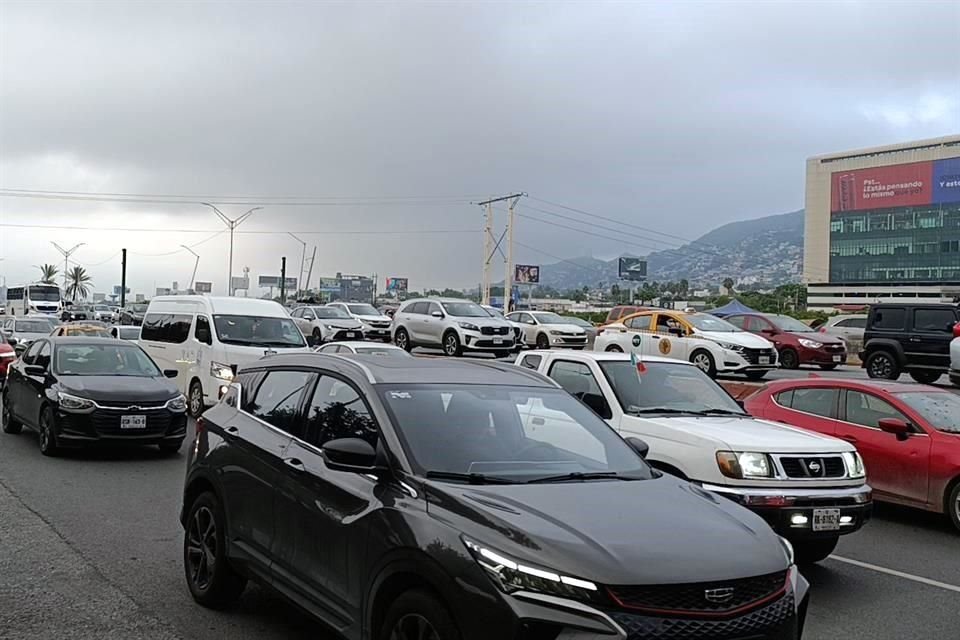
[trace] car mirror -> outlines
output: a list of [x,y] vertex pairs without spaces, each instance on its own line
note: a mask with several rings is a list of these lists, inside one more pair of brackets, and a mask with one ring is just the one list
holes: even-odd
[[527,324],[530,325],[536,325],[536,321],[531,319],[524,322]]
[[878,425],[882,431],[895,435],[900,439],[904,439],[910,432],[910,425],[902,419],[896,418],[884,418],[879,420]]
[[163,375],[167,378],[176,378],[179,374],[178,370],[174,369],[167,369],[163,370]]
[[35,365],[24,365],[24,374],[31,376],[44,376],[46,373],[46,368],[42,366],[33,364]]
[[642,458],[646,459],[649,452],[649,445],[644,441],[635,437],[627,437],[625,440],[630,447]]
[[768,327],[761,330],[761,333],[772,336],[778,335],[776,334],[778,333],[777,329]]
[[365,474],[377,472],[377,453],[373,446],[366,441],[358,438],[339,438],[326,442],[322,448],[325,461],[328,468],[339,471]]
[[443,312],[437,311],[432,311],[431,316],[435,318],[441,318],[441,320],[444,316]]
[[315,320],[315,317],[311,314],[305,314],[302,316],[304,320],[311,321]]

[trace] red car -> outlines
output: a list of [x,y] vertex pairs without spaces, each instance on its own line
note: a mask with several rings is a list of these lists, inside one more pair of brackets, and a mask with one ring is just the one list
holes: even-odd
[[7,342],[0,342],[0,387],[2,387],[5,383],[8,365],[13,362],[17,357],[13,348]]
[[930,386],[887,382],[813,378],[773,382],[746,400],[745,407],[752,415],[844,439],[854,444],[864,461],[868,479],[876,499],[948,514],[955,526],[960,530],[960,396],[948,390]]
[[773,342],[779,354],[780,367],[788,369],[795,369],[804,364],[816,365],[827,371],[847,362],[847,345],[841,338],[820,332],[804,323],[789,316],[757,313],[758,314],[737,314],[725,317],[725,320],[745,330],[762,336]]

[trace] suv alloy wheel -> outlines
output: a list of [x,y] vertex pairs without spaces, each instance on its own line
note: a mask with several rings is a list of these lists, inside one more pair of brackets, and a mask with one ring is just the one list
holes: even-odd
[[184,565],[188,586],[195,601],[204,606],[215,608],[223,607],[237,600],[245,587],[247,581],[231,567],[226,556],[224,517],[219,501],[213,493],[205,492],[196,498],[190,507],[187,519],[183,545]]
[[408,352],[412,351],[412,345],[410,342],[408,334],[404,328],[401,327],[396,330],[395,337],[395,342],[396,346]]
[[895,380],[899,378],[900,374],[900,367],[895,358],[889,351],[881,350],[872,352],[867,358],[866,365],[867,373],[870,378],[880,379]]
[[381,640],[460,640],[461,635],[447,609],[431,594],[422,590],[412,590],[403,594],[393,603],[388,611],[378,637]]

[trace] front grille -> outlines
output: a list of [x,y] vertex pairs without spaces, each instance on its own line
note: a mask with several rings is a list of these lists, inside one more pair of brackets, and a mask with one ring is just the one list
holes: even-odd
[[506,339],[500,343],[496,343],[492,340],[477,340],[471,343],[470,346],[481,348],[494,348],[503,349],[510,348],[514,345],[512,339]]
[[347,338],[347,334],[351,334],[351,337],[355,337],[362,336],[362,331],[358,329],[352,329],[348,330],[344,329],[345,330],[338,330],[335,334],[333,338],[335,340],[343,340]]
[[483,326],[481,329],[481,335],[507,335],[510,329],[507,327],[500,327]]
[[120,429],[122,413],[114,412],[95,411],[91,416],[91,422],[96,432],[102,436],[124,436],[135,437],[147,435],[157,435],[165,433],[171,426],[173,422],[173,416],[168,412],[162,412],[146,413],[146,427],[142,429]]
[[845,352],[845,346],[838,344],[828,344],[823,346],[825,350],[830,353],[837,353],[837,354]]
[[[714,582],[685,584],[624,587],[609,587],[610,593],[623,607],[667,615],[690,614],[722,614],[742,609],[770,598],[785,588],[787,571],[754,577]],[[730,596],[725,598],[717,597],[723,594],[729,591]]]
[[759,360],[761,356],[769,357],[768,363],[772,364],[776,362],[776,353],[774,349],[743,348],[739,353],[751,364],[759,364]]
[[791,478],[841,478],[845,476],[845,464],[840,456],[822,457],[811,457],[780,457],[779,460],[785,474]]
[[[769,605],[745,614],[725,620],[715,620],[686,618],[654,617],[638,615],[619,611],[607,613],[626,633],[626,640],[763,640],[772,636],[781,637],[778,633],[795,614],[794,596],[790,594]],[[785,632],[782,637],[787,637]]]
[[97,400],[97,404],[103,407],[122,409],[126,409],[129,407],[134,406],[138,407],[138,411],[144,411],[159,410],[164,408],[166,401],[160,402],[146,402],[142,403],[138,402],[135,403],[128,400],[116,401],[105,401]]
[[390,322],[370,322],[369,325],[375,328],[382,329],[389,328],[391,324]]

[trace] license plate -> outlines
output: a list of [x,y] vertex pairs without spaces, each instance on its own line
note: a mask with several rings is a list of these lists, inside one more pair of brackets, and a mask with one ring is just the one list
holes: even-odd
[[346,338],[355,338],[356,336],[357,335],[353,332],[346,332],[345,334]]
[[125,415],[121,416],[120,427],[122,429],[146,429],[146,415]]
[[770,364],[771,360],[770,356],[760,356],[758,362],[762,365],[766,365]]
[[837,363],[839,363],[843,361],[843,357],[839,355],[834,355],[833,357],[833,361]]
[[492,342],[496,345],[502,344],[503,342],[503,338],[494,338]]
[[821,531],[835,531],[840,529],[840,509],[813,509],[812,531],[816,532]]

